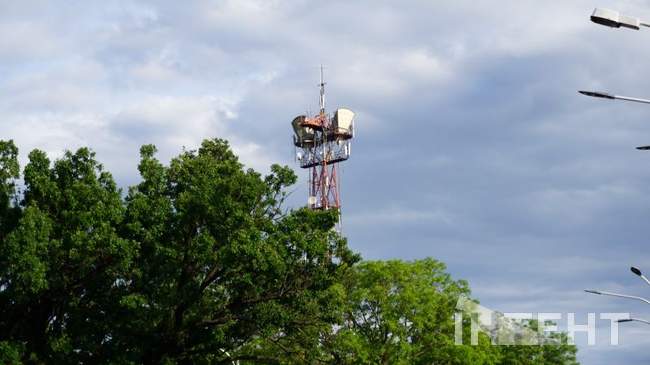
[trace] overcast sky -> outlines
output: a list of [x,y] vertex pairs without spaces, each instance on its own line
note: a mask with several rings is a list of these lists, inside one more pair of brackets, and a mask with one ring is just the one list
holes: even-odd
[[[165,161],[185,147],[194,149],[203,138],[227,137],[246,164],[264,172],[273,161],[294,166],[290,122],[294,116],[318,108],[318,65],[325,64],[328,107],[346,106],[357,112],[357,134],[352,157],[342,169],[343,228],[352,248],[369,259],[434,257],[447,263],[454,277],[468,279],[475,295],[487,307],[506,312],[578,312],[578,322],[586,322],[586,312],[624,312],[650,318],[650,310],[634,302],[584,294],[582,288],[597,288],[649,296],[647,287],[628,271],[631,264],[650,270],[650,153],[637,152],[633,147],[650,143],[650,106],[587,98],[576,93],[577,89],[597,89],[630,96],[649,97],[650,31],[614,30],[590,23],[588,18],[595,5],[650,19],[650,1],[483,1],[214,1],[0,1],[0,137],[17,141],[23,163],[29,150],[40,147],[56,158],[65,150],[90,145],[123,188],[137,181],[137,155],[140,144],[155,143]],[[582,364],[649,363],[650,328],[629,324],[621,331],[621,346],[608,346],[608,321],[599,321],[598,347],[580,346]],[[299,170],[301,180],[293,195],[293,205],[306,202],[306,173]]]

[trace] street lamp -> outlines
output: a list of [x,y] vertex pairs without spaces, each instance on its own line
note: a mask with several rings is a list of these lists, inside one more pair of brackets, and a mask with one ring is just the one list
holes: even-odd
[[[621,100],[634,102],[646,104],[650,104],[650,100],[646,99],[631,97],[616,95],[605,92],[597,91],[592,91],[578,90],[579,93],[590,97],[613,100]],[[635,148],[638,150],[646,151],[650,150],[650,146],[640,146]]]
[[[649,285],[650,285],[650,281],[648,279],[641,271],[641,270],[633,266],[630,269],[634,274],[638,276],[642,279]],[[642,147],[637,147],[640,148]],[[650,148],[649,146],[648,148]]]
[[[609,292],[589,289],[585,289],[585,292],[592,294],[619,297],[636,300],[644,302],[650,305],[650,300],[641,297],[628,295]],[[630,269],[633,273],[641,278],[650,286],[650,282],[641,271],[641,270],[633,266]]]
[[618,297],[636,300],[644,302],[647,304],[650,304],[650,300],[641,297],[628,295],[609,292],[596,290],[586,289],[584,291],[591,294],[610,296]]
[[[618,11],[602,8],[596,8],[593,12],[590,18],[592,22],[602,25],[614,28],[618,28],[622,27],[632,29],[639,30],[641,26],[650,27],[650,24],[635,17],[620,14]],[[615,100],[623,100],[641,103],[650,104],[650,100],[630,97],[620,96],[603,92],[591,91],[579,91],[581,94],[593,97]],[[648,151],[650,150],[650,146],[638,146],[636,150]]]
[[601,98],[613,100],[620,100],[629,101],[647,104],[650,104],[650,100],[646,99],[637,98],[617,95],[612,94],[604,92],[594,91],[588,91],[580,90],[579,93],[588,96],[597,98]]
[[650,25],[642,21],[638,18],[630,16],[623,15],[618,12],[613,10],[600,8],[596,8],[591,16],[591,20],[595,23],[614,28],[618,28],[623,27],[636,30],[639,30],[641,26],[650,27]]
[[618,323],[635,322],[639,322],[644,323],[650,325],[650,321],[645,320],[636,318],[630,318],[628,319],[621,319],[617,320]]

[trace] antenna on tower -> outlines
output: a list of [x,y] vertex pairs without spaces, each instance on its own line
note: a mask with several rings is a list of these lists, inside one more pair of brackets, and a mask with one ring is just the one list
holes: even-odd
[[319,98],[320,114],[321,116],[325,114],[325,85],[323,71],[323,66],[321,63],[320,70],[320,85],[319,83],[320,89],[320,100]]
[[341,204],[340,197],[340,183],[337,171],[338,164],[349,159],[351,151],[351,144],[354,134],[354,121],[355,113],[345,108],[338,108],[331,117],[326,113],[325,98],[325,84],[323,71],[324,67],[320,65],[320,97],[319,102],[320,110],[317,116],[299,115],[293,119],[292,124],[294,131],[293,143],[296,149],[296,155],[301,167],[309,170],[309,186],[308,207],[312,209],[319,209],[323,210],[336,209],[340,213]]

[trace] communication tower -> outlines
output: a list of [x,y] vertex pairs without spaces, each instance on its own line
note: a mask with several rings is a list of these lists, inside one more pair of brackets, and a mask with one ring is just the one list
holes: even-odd
[[331,209],[340,209],[341,205],[340,196],[340,183],[337,168],[338,164],[349,159],[351,151],[351,141],[354,135],[354,112],[345,108],[336,109],[333,115],[328,114],[325,109],[325,83],[323,79],[323,69],[321,65],[319,86],[320,90],[319,106],[320,112],[314,116],[300,115],[293,119],[292,124],[294,132],[293,141],[296,151],[296,159],[300,163],[300,167],[309,171],[309,187],[308,206],[312,209],[326,210]]

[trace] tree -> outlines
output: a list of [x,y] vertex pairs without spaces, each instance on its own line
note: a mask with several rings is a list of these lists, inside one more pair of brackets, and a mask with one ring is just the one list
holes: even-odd
[[333,229],[338,218],[335,211],[283,210],[288,188],[297,178],[289,168],[273,165],[267,177],[244,167],[224,140],[205,140],[197,151],[185,151],[165,165],[156,159],[156,147],[147,144],[141,148],[139,170],[142,180],[124,195],[88,148],[66,153],[53,163],[41,150],[32,151],[21,177],[17,149],[12,141],[0,141],[0,363],[151,364],[306,364],[574,364],[575,347],[541,347],[537,349],[501,348],[491,346],[486,334],[479,335],[479,346],[455,346],[453,315],[459,295],[469,295],[468,283],[451,279],[443,264],[432,259],[406,262],[396,260],[362,262],[347,246],[347,241]]
[[[546,344],[542,346],[495,346],[485,333],[479,333],[477,346],[455,344],[455,330],[454,315],[459,296],[469,296],[470,292],[466,282],[454,280],[446,273],[444,264],[432,259],[424,259],[408,262],[398,260],[361,262],[345,280],[345,297],[343,322],[327,334],[326,346],[330,363],[343,364],[497,364],[501,365],[528,364],[575,364],[575,346],[566,345],[566,335],[558,334],[550,336],[560,344]],[[467,320],[463,325],[464,338],[469,338],[469,324]]]
[[[112,337],[115,347],[129,359],[151,363],[164,361],[205,362],[227,362],[235,359],[277,362],[281,355],[257,352],[256,340],[290,332],[303,325],[323,326],[327,319],[319,309],[333,297],[331,287],[336,284],[341,273],[357,261],[342,238],[332,229],[336,221],[335,213],[302,209],[283,214],[281,205],[286,195],[285,188],[295,182],[296,177],[289,168],[273,165],[271,174],[263,178],[256,172],[244,169],[224,140],[204,141],[199,151],[186,151],[165,167],[154,158],[155,147],[145,145],[141,150],[140,171],[143,181],[128,192],[124,235],[140,245],[133,273],[126,284],[128,294],[121,299],[122,315],[128,318]],[[134,343],[133,338],[141,339],[141,343]]]
[[16,200],[16,191],[15,180],[20,176],[20,169],[18,161],[18,149],[12,140],[8,141],[0,141],[0,239],[4,238],[8,232],[12,230],[15,225],[20,213],[20,209],[15,206],[17,204],[12,204],[12,200]]
[[[12,142],[0,142],[0,193],[2,198],[0,256],[0,355],[5,362],[18,357],[27,362],[97,363],[228,362],[234,359],[261,360],[254,341],[270,334],[288,333],[306,318],[320,327],[328,317],[317,310],[333,297],[331,288],[341,273],[358,259],[332,229],[337,217],[332,212],[280,211],[286,187],[296,181],[295,175],[286,167],[273,166],[271,175],[263,177],[251,170],[245,171],[224,140],[205,141],[198,151],[186,151],[165,167],[154,158],[155,146],[143,146],[140,167],[142,182],[131,189],[124,200],[109,173],[105,172],[90,149],[68,152],[53,165],[42,151],[32,150],[24,174],[24,194],[16,193],[14,179],[18,178],[17,149]],[[268,362],[279,362],[280,355],[265,355]]]
[[446,273],[444,264],[432,259],[410,262],[396,260],[386,261],[368,261],[360,263],[345,280],[346,294],[344,319],[340,327],[331,332],[327,344],[333,363],[342,364],[496,364],[499,354],[496,348],[490,347],[489,340],[484,334],[480,336],[479,346],[457,346],[454,342],[454,324],[453,317],[459,296],[469,294],[468,284],[463,281],[455,281]]
[[[124,210],[119,191],[111,177],[94,158],[94,154],[83,147],[75,153],[68,152],[52,166],[43,152],[36,150],[31,152],[24,173],[25,190],[22,201],[9,209],[20,212],[14,224],[11,220],[6,221],[3,228],[7,233],[0,242],[0,310],[1,315],[0,330],[3,338],[25,344],[26,358],[46,362],[74,361],[95,354],[102,338],[100,317],[115,294],[114,282],[123,276],[133,255],[134,243],[119,236],[118,231]],[[4,144],[3,157],[11,150],[14,159],[17,152],[15,147]],[[4,188],[17,201],[18,196],[5,179]],[[17,171],[17,162],[11,161],[12,173]],[[18,177],[17,173],[3,176]]]
[[[568,337],[566,333],[550,333],[538,339],[539,346],[521,346],[513,345],[500,347],[502,358],[499,365],[553,365],[557,364],[568,365],[578,365],[576,358],[577,348],[573,345],[568,344]],[[524,323],[525,327],[529,329],[534,333],[538,333],[539,322],[532,320]],[[549,321],[545,324],[551,326],[555,324]]]

